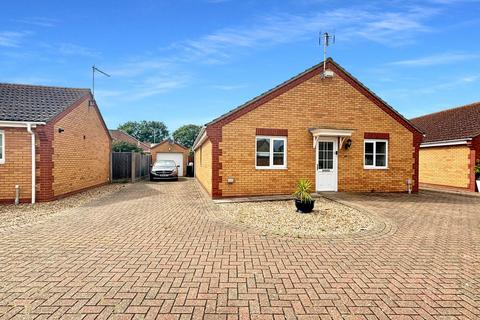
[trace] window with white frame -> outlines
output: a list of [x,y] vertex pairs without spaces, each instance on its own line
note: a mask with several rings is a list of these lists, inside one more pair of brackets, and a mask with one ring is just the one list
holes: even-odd
[[6,163],[5,162],[5,136],[4,131],[0,130],[0,164]]
[[384,169],[388,168],[388,140],[374,139],[366,139],[364,142],[364,167],[367,169]]
[[263,136],[256,136],[256,169],[282,169],[286,168],[286,148],[287,138],[274,136],[275,137]]

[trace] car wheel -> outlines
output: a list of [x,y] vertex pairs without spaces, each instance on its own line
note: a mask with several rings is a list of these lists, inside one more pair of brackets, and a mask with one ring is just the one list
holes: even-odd
[[154,181],[154,179],[152,175],[150,175],[150,181]]

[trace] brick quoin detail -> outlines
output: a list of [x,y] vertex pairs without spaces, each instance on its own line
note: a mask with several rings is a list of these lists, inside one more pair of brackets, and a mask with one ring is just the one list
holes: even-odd
[[388,133],[381,133],[365,132],[364,135],[364,139],[383,139],[387,140],[390,138],[390,134]]
[[283,129],[265,128],[256,128],[256,135],[271,136],[288,136],[288,129]]
[[207,133],[210,140],[212,144],[212,188],[211,192],[212,198],[218,198],[222,197],[221,189],[219,188],[221,179],[220,172],[222,165],[219,158],[220,158],[221,152],[219,145],[222,139],[221,127],[216,125],[207,128]]
[[423,140],[423,135],[419,133],[414,133],[413,144],[413,155],[412,153],[413,161],[413,186],[412,191],[416,194],[419,190],[419,165],[420,167],[419,160],[420,146]]
[[469,166],[468,164],[469,176],[469,181],[468,190],[475,192],[476,190],[476,178],[475,174],[476,156],[476,152],[474,144],[472,142],[467,145],[470,147],[469,160],[468,158]]

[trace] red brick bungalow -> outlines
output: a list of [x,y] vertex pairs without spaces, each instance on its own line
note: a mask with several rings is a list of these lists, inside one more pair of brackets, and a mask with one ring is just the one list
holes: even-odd
[[148,144],[141,141],[121,130],[109,130],[113,142],[120,141],[126,142],[135,145],[143,150],[144,153],[150,153],[150,147]]
[[420,185],[425,187],[442,188],[449,188],[464,191],[474,192],[476,188],[475,174],[474,170],[476,162],[480,160],[480,102],[470,104],[434,113],[411,119],[413,123],[425,133],[425,137],[420,147]]
[[405,192],[409,188],[415,193],[418,189],[418,157],[422,134],[417,128],[335,62],[330,58],[326,62],[327,74],[323,73],[323,63],[316,65],[274,88],[208,123],[199,134],[194,144],[195,158],[195,177],[213,198],[264,195],[291,194],[297,181],[302,178],[310,179],[314,186],[314,191],[356,191]]
[[111,139],[102,117],[89,89],[83,89],[24,85],[0,83],[0,203],[13,203],[16,197],[16,186],[19,187],[20,202],[49,201],[109,182],[110,152]]

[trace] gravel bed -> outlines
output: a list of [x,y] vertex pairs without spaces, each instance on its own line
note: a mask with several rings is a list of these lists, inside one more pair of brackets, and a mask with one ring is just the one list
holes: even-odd
[[89,202],[125,188],[126,184],[110,184],[85,191],[65,198],[49,202],[42,202],[34,204],[4,205],[0,205],[0,230],[15,227],[40,221],[69,209],[80,206]]
[[371,230],[377,222],[375,218],[369,214],[330,200],[323,198],[316,198],[315,207],[313,212],[309,214],[297,213],[293,200],[285,201],[248,202],[236,203],[228,203],[218,204],[219,210],[215,213],[217,217],[222,218],[230,222],[242,225],[246,227],[253,227],[259,230],[264,234],[271,234],[301,238],[308,237],[335,235],[344,235]]

